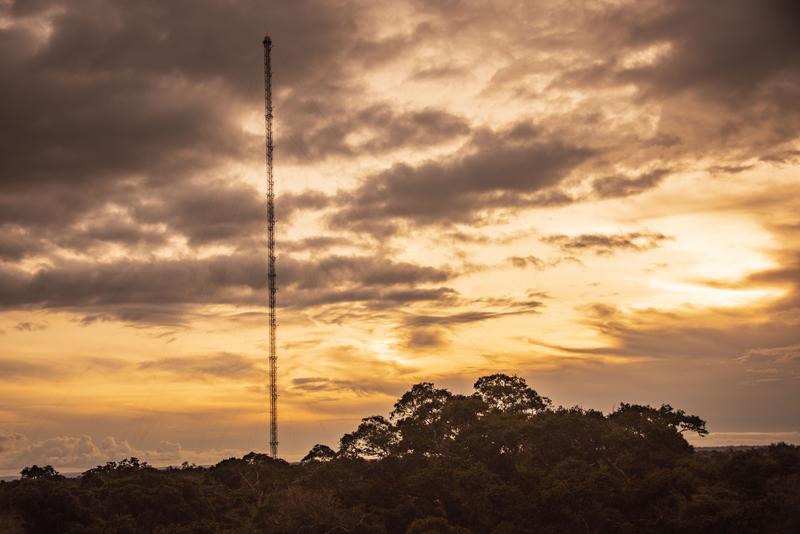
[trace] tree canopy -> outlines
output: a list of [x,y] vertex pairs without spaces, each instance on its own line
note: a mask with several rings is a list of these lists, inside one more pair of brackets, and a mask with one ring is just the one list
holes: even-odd
[[156,469],[135,458],[109,462],[70,479],[60,476],[52,466],[26,466],[20,480],[0,483],[0,532],[92,534],[187,533],[496,533],[776,533],[800,532],[800,448],[783,444],[745,450],[697,451],[684,439],[687,433],[707,434],[705,420],[663,403],[660,407],[623,403],[609,414],[575,407],[556,407],[519,377],[497,374],[478,379],[472,395],[454,394],[427,381],[414,386],[397,401],[388,419],[379,415],[368,417],[341,439],[338,450],[317,443],[300,463],[292,464],[256,452],[225,460],[207,468],[186,464],[178,468]]

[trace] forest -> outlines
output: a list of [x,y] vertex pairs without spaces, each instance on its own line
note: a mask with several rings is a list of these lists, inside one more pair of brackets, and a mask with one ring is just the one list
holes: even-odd
[[656,407],[622,403],[610,414],[577,407],[557,407],[519,377],[497,374],[478,379],[471,395],[455,394],[426,382],[415,385],[397,401],[390,415],[366,417],[353,432],[344,435],[336,449],[318,443],[301,462],[292,464],[254,452],[207,467],[192,465],[157,469],[136,458],[108,462],[68,479],[49,466],[29,466],[22,470],[20,480],[0,483],[0,533],[134,534],[311,533],[720,533],[800,533],[800,447],[784,444],[741,450],[695,450],[685,439],[686,433],[708,434],[705,420],[668,405]]

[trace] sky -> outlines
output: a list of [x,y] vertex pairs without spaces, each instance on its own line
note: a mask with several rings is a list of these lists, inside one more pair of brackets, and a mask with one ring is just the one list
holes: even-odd
[[366,415],[387,414],[396,398],[420,380],[466,394],[477,377],[497,372],[516,373],[557,404],[611,411],[621,401],[675,406],[707,419],[711,434],[698,445],[800,443],[800,30],[800,4],[792,0],[499,1],[190,1],[0,0],[0,475],[39,462],[72,472],[133,454],[154,464],[208,463],[267,447],[266,348],[266,237],[262,37],[271,34],[275,107],[280,455],[296,461],[316,442],[333,446]]

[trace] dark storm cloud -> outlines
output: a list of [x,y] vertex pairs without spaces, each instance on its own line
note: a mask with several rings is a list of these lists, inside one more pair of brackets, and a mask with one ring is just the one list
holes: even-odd
[[[334,197],[315,191],[279,195],[277,211],[284,222],[300,211],[332,209],[331,228],[389,236],[415,225],[444,226],[482,221],[492,210],[511,212],[529,207],[566,205],[579,199],[559,186],[593,162],[608,165],[607,145],[615,143],[623,171],[598,169],[587,199],[629,196],[657,187],[667,177],[666,156],[701,153],[712,145],[779,164],[797,161],[797,150],[777,144],[797,136],[798,67],[797,6],[788,0],[678,1],[551,9],[538,27],[526,23],[541,12],[537,3],[509,5],[510,17],[481,2],[418,4],[427,21],[386,34],[369,16],[371,5],[357,2],[155,1],[61,1],[3,3],[5,23],[0,31],[0,180],[0,259],[10,262],[51,254],[37,271],[29,274],[9,263],[0,264],[0,304],[4,307],[56,307],[85,309],[87,322],[108,316],[169,321],[200,303],[251,303],[263,296],[263,259],[252,254],[263,232],[264,202],[252,187],[228,176],[227,163],[262,162],[262,136],[242,129],[243,116],[262,112],[261,35],[272,33],[276,108],[282,113],[276,146],[289,159],[311,163],[317,158],[370,156],[467,139],[457,154],[412,165],[400,164],[368,176],[356,188]],[[540,128],[523,123],[490,129],[442,109],[393,108],[367,91],[363,77],[372,68],[411,58],[414,81],[464,77],[463,65],[445,53],[421,60],[408,53],[417,47],[459,40],[516,59],[499,70],[484,95],[535,74],[558,74],[551,87],[576,83],[587,91],[622,84],[638,87],[638,103],[655,103],[661,112],[657,133],[646,141],[607,125],[598,106],[542,117]],[[319,256],[319,251],[357,240],[340,234],[291,244],[295,250],[315,250],[312,262],[281,258],[282,305],[366,302],[375,310],[388,303],[452,298],[454,291],[441,285],[455,274],[446,269],[407,264],[376,257]],[[100,263],[63,260],[60,248],[90,258],[114,244],[133,254],[162,246],[181,236],[192,246],[231,244],[240,252],[229,257]],[[645,250],[664,241],[655,235],[551,236],[550,242],[566,250]],[[650,63],[630,65],[622,56],[661,43],[669,46]],[[586,118],[591,134],[575,134]],[[742,167],[733,153],[725,168]],[[14,25],[14,17],[29,17],[30,24]],[[534,264],[520,256],[512,264]]]
[[32,273],[7,267],[0,270],[0,304],[7,309],[30,306],[46,308],[88,308],[118,305],[220,302],[237,302],[241,298],[234,295],[236,288],[259,288],[263,286],[263,263],[257,256],[218,256],[200,260],[155,260],[150,262],[127,260],[103,263],[87,262],[67,262],[54,266],[44,267]]
[[109,194],[114,180],[140,173],[151,175],[153,179],[198,170],[217,163],[222,159],[246,157],[248,144],[231,120],[231,110],[227,105],[216,103],[222,93],[209,88],[183,87],[179,79],[168,86],[158,79],[128,80],[123,72],[117,75],[85,74],[63,72],[64,81],[47,65],[28,65],[24,72],[6,71],[10,84],[3,84],[0,118],[4,125],[0,138],[3,145],[3,180],[6,188],[17,191],[39,186],[101,187]]
[[132,209],[139,223],[153,224],[164,223],[175,233],[186,236],[190,245],[198,245],[220,241],[231,241],[263,229],[265,224],[265,204],[254,188],[241,184],[231,184],[220,181],[211,183],[189,184],[182,188],[169,189],[155,199],[148,199]]
[[492,208],[507,208],[565,202],[561,195],[549,196],[546,189],[557,184],[576,167],[592,155],[592,150],[553,138],[530,124],[520,123],[500,131],[483,130],[475,133],[463,149],[454,157],[425,162],[415,166],[400,164],[368,178],[354,191],[340,194],[341,209],[330,218],[333,226],[379,234],[393,231],[393,221],[399,220],[419,225],[474,221],[486,210]]
[[597,179],[592,183],[592,187],[595,194],[601,198],[609,198],[624,197],[638,194],[653,188],[660,184],[668,175],[671,170],[665,169],[658,169],[635,177],[615,176],[608,176]]
[[[266,198],[253,187],[244,183],[218,180],[209,182],[189,183],[185,187],[166,190],[162,195],[144,201],[133,207],[132,212],[139,224],[165,224],[172,234],[185,236],[191,246],[222,242],[232,244],[264,234],[266,226]],[[322,209],[330,203],[330,197],[318,191],[308,190],[297,193],[283,193],[276,200],[276,215],[284,224],[289,222],[296,213],[301,211]]]
[[[27,227],[9,224],[0,236],[0,257],[13,260],[43,252],[55,247],[87,252],[104,244],[113,243],[132,248],[143,246],[151,248],[167,244],[169,236],[184,236],[192,246],[223,242],[234,244],[264,233],[266,201],[255,188],[243,183],[218,181],[187,182],[181,187],[154,188],[152,197],[124,196],[123,192],[131,192],[131,187],[126,187],[113,195],[118,203],[112,212],[92,211],[90,206],[84,206],[89,220],[77,220],[71,225],[63,225],[73,219],[71,215],[57,209],[48,214],[47,209],[50,200],[55,204],[69,200],[31,194],[20,200],[23,207],[30,208],[32,204],[40,204],[41,217],[33,217],[31,213],[25,215]],[[285,224],[298,212],[325,208],[330,202],[330,197],[318,191],[307,190],[297,193],[284,193],[276,200],[276,212]],[[6,215],[7,219],[14,219],[14,213],[22,210],[16,205]],[[13,203],[18,199],[5,197]],[[92,199],[90,191],[86,196]]]
[[565,252],[593,251],[599,255],[608,255],[618,251],[631,251],[640,252],[659,247],[665,241],[672,238],[661,233],[645,232],[631,232],[616,234],[583,234],[571,236],[563,235],[552,235],[542,238],[543,242],[555,245]]
[[[35,235],[61,247],[91,250],[101,242],[154,244],[161,237],[117,233],[99,236],[67,231],[71,226],[82,226],[106,205],[126,206],[146,217],[147,223],[168,225],[168,232],[184,234],[192,245],[245,237],[256,228],[259,205],[246,186],[224,186],[207,178],[227,163],[261,159],[261,136],[245,132],[240,125],[242,113],[262,110],[261,37],[266,29],[274,38],[276,105],[287,112],[310,100],[321,99],[327,104],[358,94],[358,68],[376,49],[387,61],[399,50],[371,38],[372,28],[363,26],[356,14],[367,10],[355,2],[260,2],[245,0],[230,2],[103,2],[92,0],[66,1],[4,3],[6,22],[0,30],[0,123],[0,177],[3,183],[0,206],[0,231]],[[378,144],[425,143],[466,128],[463,120],[434,110],[400,114],[373,141]],[[0,244],[0,254],[7,259],[19,259],[42,251],[39,240],[31,238]],[[287,212],[321,205],[322,197],[281,200]],[[386,121],[388,110],[376,108],[361,115],[366,122]],[[199,210],[208,221],[197,221]]]
[[760,158],[761,161],[778,164],[787,164],[797,162],[800,157],[800,150],[791,149],[780,151],[765,155]]
[[[740,151],[742,159],[761,155],[772,147],[796,138],[800,112],[794,104],[800,97],[800,6],[793,0],[682,0],[668,3],[653,1],[625,3],[593,14],[584,20],[588,36],[585,45],[598,50],[609,51],[562,75],[560,80],[589,89],[609,84],[634,84],[639,90],[641,98],[660,103],[659,135],[679,141],[675,148],[682,153],[699,154],[710,149],[720,152]],[[649,61],[628,63],[624,55],[659,46],[663,49]]]
[[326,250],[335,247],[364,247],[364,245],[358,243],[348,238],[339,236],[316,236],[297,240],[281,242],[281,249],[288,252],[304,252],[311,251],[315,253],[322,250]]
[[308,261],[302,261],[288,258],[281,261],[283,272],[288,273],[281,278],[283,283],[303,289],[318,289],[332,287],[355,281],[362,286],[390,286],[402,284],[436,283],[445,281],[455,274],[442,269],[405,262],[395,262],[384,258],[368,256],[344,256],[334,255]]
[[744,172],[753,169],[755,165],[716,165],[707,169],[712,175],[727,174],[736,174]]
[[796,79],[800,72],[800,7],[794,0],[684,0],[666,5],[659,2],[646,2],[624,7],[619,15],[627,45],[647,45],[666,41],[673,47],[664,58],[652,65],[625,68],[616,73],[620,77],[637,82],[653,94],[668,95],[683,91],[703,91],[709,99],[727,100],[733,103],[748,103],[764,89],[774,89],[775,93],[760,95],[775,98],[778,103],[795,92],[797,87],[784,87],[789,92],[782,92],[778,84]]
[[[134,220],[124,215],[106,213],[93,216],[90,221],[62,228],[56,227],[38,230],[38,234],[42,237],[42,242],[46,242],[46,246],[42,246],[39,251],[45,252],[51,252],[56,248],[71,250],[90,255],[111,245],[120,245],[129,250],[141,250],[148,251],[166,244],[170,234],[159,225],[152,225]],[[32,253],[39,252],[34,249]]]
[[[156,77],[165,74],[178,74],[194,81],[213,80],[221,82],[241,95],[262,84],[260,68],[253,70],[253,65],[262,65],[261,39],[266,30],[272,37],[274,62],[281,67],[275,74],[283,85],[295,90],[299,84],[309,89],[329,75],[331,79],[348,79],[344,72],[350,64],[340,61],[358,47],[363,56],[375,43],[369,39],[370,31],[356,15],[360,4],[348,1],[318,2],[303,0],[291,3],[239,0],[223,3],[207,0],[182,0],[166,3],[155,1],[41,1],[44,9],[55,9],[57,13],[53,19],[54,31],[46,50],[37,52],[40,65],[66,72],[89,73],[122,71]],[[25,2],[16,2],[14,11],[22,11]]]
[[[343,284],[341,288],[335,289],[306,289],[290,288],[284,292],[283,298],[279,302],[280,306],[290,308],[311,308],[319,306],[335,305],[340,304],[347,305],[347,313],[354,317],[365,319],[378,317],[380,311],[385,310],[389,311],[401,306],[422,302],[435,302],[442,305],[455,302],[458,293],[450,287],[406,289],[386,289],[378,287],[368,287],[348,285]],[[342,317],[338,310],[328,310],[323,312],[319,316],[321,320],[329,321],[321,317]]]
[[292,217],[297,211],[314,210],[319,210],[328,207],[332,201],[331,197],[321,192],[312,190],[307,190],[299,193],[282,193],[276,200],[276,213],[282,217],[287,219]]
[[[554,112],[542,120],[581,131],[585,124],[594,124],[594,130],[582,134],[610,144],[615,152],[613,162],[626,167],[626,174],[655,165],[674,165],[680,160],[715,155],[730,158],[732,164],[778,151],[797,138],[800,112],[794,104],[800,96],[800,17],[795,0],[679,0],[668,2],[647,0],[604,3],[505,2],[501,4],[465,1],[454,7],[429,9],[444,32],[451,32],[465,48],[487,53],[501,64],[483,92],[487,95],[501,95],[519,100],[548,99],[564,90],[580,89],[582,103],[569,111]],[[618,122],[621,107],[646,115],[655,114],[654,129],[641,129],[642,120]],[[606,91],[611,87],[637,90],[620,101]]]
[[0,231],[0,260],[9,261],[17,261],[27,256],[36,254],[44,249],[44,245],[40,239],[34,236],[28,231],[16,226],[9,226]]
[[[470,129],[465,119],[440,110],[428,109],[416,111],[396,112],[388,104],[375,104],[353,113],[346,109],[337,110],[325,105],[324,115],[328,120],[320,119],[318,114],[311,116],[312,121],[304,121],[302,115],[295,120],[289,122],[281,146],[282,153],[298,161],[319,161],[330,156],[352,156],[363,154],[373,156],[407,147],[422,147],[433,146],[466,135]],[[348,136],[361,137],[358,141],[349,141]]]
[[461,327],[493,320],[538,313],[543,305],[541,301],[530,298],[519,300],[511,298],[501,298],[469,300],[452,295],[447,308],[453,310],[459,309],[463,310],[450,313],[407,313],[402,316],[396,328],[402,349],[414,352],[422,352],[443,349],[450,345],[454,331]]
[[410,315],[405,318],[404,324],[409,327],[423,327],[438,326],[449,327],[485,321],[498,318],[534,313],[538,313],[538,309],[542,306],[542,303],[535,301],[529,301],[521,304],[515,309],[504,311],[469,311],[450,314],[434,315]]
[[[0,266],[0,307],[7,309],[70,309],[86,312],[88,325],[97,318],[111,316],[125,320],[173,324],[189,311],[189,305],[223,303],[238,305],[257,305],[262,303],[266,284],[265,260],[260,254],[221,255],[200,259],[166,259],[147,261],[122,260],[113,262],[65,262],[42,268],[32,273],[8,266]],[[281,296],[280,304],[287,307],[370,300],[404,302],[442,298],[452,291],[446,288],[427,288],[415,286],[446,281],[456,274],[444,269],[404,262],[397,262],[378,256],[325,256],[307,261],[288,257],[279,259]]]
[[439,349],[443,349],[450,345],[451,339],[446,329],[442,328],[415,328],[407,331],[401,343],[405,349],[415,351],[421,351]]

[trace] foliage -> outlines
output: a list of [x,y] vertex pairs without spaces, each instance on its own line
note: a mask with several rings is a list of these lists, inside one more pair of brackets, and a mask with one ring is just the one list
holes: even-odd
[[381,416],[372,416],[363,419],[359,426],[354,432],[346,434],[341,438],[339,454],[344,457],[355,458],[383,458],[391,454],[397,444],[397,430],[394,425]]
[[209,468],[185,464],[179,468],[155,469],[135,458],[100,465],[77,478],[62,478],[51,466],[25,468],[21,480],[0,484],[0,527],[6,532],[91,534],[100,533],[392,533],[590,533],[755,532],[761,534],[800,532],[800,448],[783,444],[747,450],[696,451],[683,439],[686,432],[707,433],[704,420],[664,404],[660,408],[624,403],[610,414],[578,408],[554,407],[517,376],[495,375],[478,379],[472,395],[456,395],[427,383],[418,384],[398,400],[389,419],[377,415],[363,419],[356,430],[342,437],[339,451],[318,443],[298,465],[257,453],[226,459]]
[[58,479],[63,478],[50,464],[43,467],[34,464],[32,466],[23,468],[21,472],[21,479],[26,480],[49,479]]
[[323,444],[315,444],[306,456],[301,461],[301,463],[305,463],[315,461],[323,462],[326,461],[330,461],[336,458],[336,452],[328,446]]
[[493,410],[504,413],[521,413],[532,414],[545,409],[551,405],[550,398],[542,397],[534,390],[528,387],[524,378],[502,374],[495,374],[479,378],[474,385],[476,391],[475,395],[480,398]]

